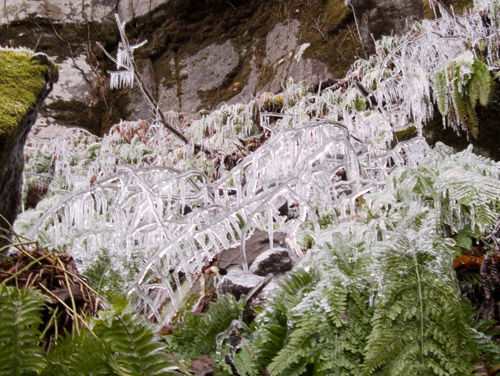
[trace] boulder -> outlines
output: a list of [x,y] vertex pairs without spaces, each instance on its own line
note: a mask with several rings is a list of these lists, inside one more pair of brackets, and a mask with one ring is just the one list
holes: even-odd
[[238,299],[243,295],[246,295],[261,282],[264,280],[264,277],[258,276],[240,269],[232,269],[223,277],[219,283],[218,288],[218,294],[230,294],[234,296]]
[[0,23],[18,22],[33,17],[38,17],[49,18],[56,22],[78,22],[82,23],[103,21],[104,19],[118,10],[123,21],[129,21],[138,16],[146,14],[150,12],[169,0],[128,0],[123,2],[118,0],[83,0],[78,2],[67,0],[4,0],[0,13]]
[[35,54],[31,51],[24,49],[17,49],[1,48],[0,53],[0,101],[2,105],[0,111],[0,213],[3,217],[0,221],[0,227],[5,229],[14,222],[21,207],[22,191],[22,174],[24,166],[24,146],[26,138],[37,117],[37,113],[43,101],[47,97],[58,77],[58,71],[45,54]]
[[259,255],[252,264],[248,270],[252,273],[261,276],[265,276],[269,274],[278,274],[286,272],[292,269],[294,265],[292,258],[290,256],[288,249],[284,248],[274,248],[266,251]]
[[[271,248],[270,245],[268,232],[256,229],[250,237],[246,240],[245,245],[246,256],[248,265],[251,265],[257,258],[260,255]],[[221,252],[218,257],[217,263],[217,267],[224,272],[236,268],[241,268],[243,263],[242,253],[240,244],[239,246],[232,247]],[[286,233],[280,232],[274,232],[273,237],[273,247],[277,247],[285,245]]]

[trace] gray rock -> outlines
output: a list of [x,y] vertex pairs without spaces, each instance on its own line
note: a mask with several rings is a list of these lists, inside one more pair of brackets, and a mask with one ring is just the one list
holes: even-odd
[[181,93],[180,97],[181,103],[181,111],[196,112],[202,101],[198,93],[218,87],[224,80],[227,75],[238,65],[239,57],[229,39],[227,41],[221,44],[212,44],[204,48],[196,54],[182,61],[180,75],[183,79],[181,83]]
[[273,249],[270,249],[264,252],[257,257],[248,270],[252,273],[261,276],[265,276],[271,273],[274,274],[278,274],[283,273],[292,269],[294,264],[288,250],[285,248],[277,248]]
[[308,44],[299,45],[298,38],[301,23],[297,20],[292,20],[286,23],[279,23],[266,35],[266,56],[263,63],[267,68],[274,71],[273,77],[267,84],[262,87],[262,91],[277,92],[281,91],[287,79],[292,78],[295,82],[299,82],[303,80],[309,81],[318,82],[331,78],[326,64],[316,59],[306,58],[302,57],[303,52],[308,48]]
[[[267,231],[256,229],[252,235],[246,240],[245,245],[246,256],[248,265],[251,265],[257,258],[261,254],[271,248]],[[243,261],[240,244],[238,246],[227,249],[221,252],[218,257],[217,266],[220,269],[225,270],[229,270],[236,267],[241,268]],[[280,232],[274,232],[273,237],[273,247],[285,246],[286,233]]]
[[85,0],[77,2],[73,0],[4,0],[0,9],[0,23],[8,23],[17,21],[21,21],[30,17],[45,17],[49,18],[53,21],[66,22],[86,22],[90,21],[99,22],[111,15],[118,9],[122,21],[129,21],[134,18],[145,14],[153,10],[169,0],[129,0],[125,1],[115,0]]
[[380,39],[383,35],[402,34],[408,31],[413,22],[422,19],[424,15],[423,4],[421,0],[352,0],[348,2],[354,11],[364,52],[368,56],[375,52],[375,45],[374,40]]
[[243,295],[246,295],[262,281],[264,280],[264,277],[258,276],[240,269],[231,269],[221,280],[219,284],[218,289],[219,294],[230,294],[234,296],[238,299]]

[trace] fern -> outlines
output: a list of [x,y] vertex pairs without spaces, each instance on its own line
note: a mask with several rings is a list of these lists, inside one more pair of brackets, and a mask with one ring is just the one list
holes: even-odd
[[99,319],[95,321],[94,333],[104,345],[104,350],[108,361],[115,374],[120,375],[164,375],[168,373],[168,368],[172,365],[167,356],[162,351],[162,346],[155,337],[154,333],[150,327],[141,321],[137,315],[127,309],[119,309],[115,312],[104,312]]
[[[420,242],[410,239],[406,239],[399,233],[399,240],[383,253],[384,288],[380,291],[381,296],[372,319],[373,328],[368,341],[363,368],[365,375],[467,375],[471,373],[473,366],[467,335],[468,325],[461,303],[456,282],[452,276],[451,261],[452,250],[439,238],[429,239],[431,248],[423,249],[418,246]],[[425,237],[425,233],[419,232],[416,236]]]
[[40,374],[45,367],[44,350],[37,344],[40,340],[40,333],[38,328],[42,321],[42,315],[41,310],[45,302],[45,298],[39,291],[32,289],[19,289],[15,287],[0,285],[0,374],[8,376],[13,375]]
[[233,320],[240,320],[242,315],[244,301],[238,302],[234,296],[227,295],[219,297],[217,301],[212,303],[206,313],[198,314],[187,312],[184,317],[183,321],[177,324],[174,329],[173,335],[164,337],[169,347],[180,359],[187,360],[197,358],[203,355],[207,355],[215,357],[217,349],[217,340],[219,335],[224,332],[230,327]]
[[461,124],[462,128],[472,135],[476,139],[478,135],[478,120],[475,108],[478,102],[481,106],[487,106],[489,102],[493,81],[487,65],[477,58],[474,57],[471,51],[466,51],[447,63],[446,67],[435,74],[432,80],[435,101],[442,116],[446,116],[454,122]]
[[233,363],[236,369],[241,376],[258,376],[262,373],[259,372],[259,367],[253,354],[249,350],[246,346],[242,346],[237,354],[233,359]]
[[457,154],[440,143],[419,167],[397,170],[389,178],[385,191],[365,196],[366,206],[360,207],[361,220],[341,222],[334,218],[328,226],[324,227],[302,265],[304,269],[293,272],[279,288],[255,322],[254,343],[251,349],[258,361],[245,363],[255,370],[260,364],[273,376],[292,375],[470,375],[480,352],[491,353],[495,346],[485,337],[477,338],[471,334],[468,307],[464,305],[452,265],[454,240],[441,238],[441,229],[446,223],[454,233],[469,227],[479,234],[488,231],[500,215],[498,201],[500,185],[497,165],[485,158],[474,156],[469,149]]
[[68,333],[61,337],[54,348],[50,351],[47,357],[47,366],[42,375],[46,376],[57,375],[105,376],[106,375],[113,375],[113,371],[107,360],[104,343],[100,340],[88,330],[83,329],[77,334],[72,335]]
[[448,115],[449,103],[446,75],[444,71],[440,71],[434,76],[432,82],[434,91],[434,95],[437,105],[439,112],[444,116]]
[[153,330],[128,308],[117,307],[101,312],[99,318],[93,320],[93,330],[82,329],[80,333],[72,336],[68,334],[58,342],[54,349],[49,354],[48,359],[49,363],[44,375],[119,375],[146,375],[150,376],[171,374],[170,369],[173,364],[163,351],[163,347],[155,336]]
[[[367,259],[360,256],[356,262],[350,259],[352,252],[340,246],[340,250],[330,250],[330,259],[323,265],[325,269],[320,274],[301,271],[294,272],[282,286],[282,290],[276,295],[261,320],[264,324],[257,332],[256,344],[259,361],[266,366],[271,375],[299,375],[312,373],[316,375],[357,375],[363,359],[362,350],[369,328],[370,310],[367,292],[357,274],[365,269],[360,267]],[[356,284],[349,282],[351,277]]]

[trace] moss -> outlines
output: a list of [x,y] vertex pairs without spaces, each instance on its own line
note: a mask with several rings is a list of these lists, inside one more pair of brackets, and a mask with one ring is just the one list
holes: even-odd
[[408,127],[394,132],[394,137],[392,142],[391,147],[394,147],[397,143],[409,140],[417,136],[418,135],[418,131],[416,127],[413,125],[408,126]]
[[173,322],[178,322],[176,321],[182,320],[186,312],[190,312],[194,306],[199,300],[201,296],[200,293],[192,293],[185,298],[181,309],[178,311],[173,320]]
[[[443,0],[443,3],[447,6],[453,6],[453,8],[457,14],[462,14],[466,8],[470,8],[474,5],[472,0]],[[435,17],[433,12],[429,4],[429,0],[423,0],[424,8],[424,17],[430,19],[434,19]]]
[[45,75],[49,67],[36,59],[31,60],[32,53],[26,50],[8,49],[0,49],[0,135],[4,137],[13,133],[17,128],[23,118],[35,103],[38,95],[46,83]]
[[344,0],[315,0],[315,5],[301,8],[297,15],[302,24],[300,43],[311,43],[310,47],[304,52],[304,57],[309,58],[316,58],[327,64],[330,71],[334,77],[343,77],[355,60],[363,54],[362,48],[354,22],[354,18],[352,13],[345,5]]

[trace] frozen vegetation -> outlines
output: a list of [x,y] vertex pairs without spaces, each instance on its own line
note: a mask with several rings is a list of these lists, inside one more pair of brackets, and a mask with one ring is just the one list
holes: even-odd
[[[167,324],[172,317],[161,310],[169,300],[177,310],[183,306],[182,283],[197,281],[205,267],[223,250],[242,242],[256,229],[266,230],[272,240],[274,230],[288,233],[287,242],[299,262],[288,285],[278,289],[256,320],[256,330],[247,333],[252,349],[240,343],[231,355],[241,375],[251,375],[264,365],[271,375],[300,375],[313,367],[314,374],[453,375],[471,374],[476,354],[470,338],[482,338],[468,323],[452,262],[469,240],[482,238],[494,245],[500,214],[500,164],[473,154],[471,149],[456,153],[442,143],[431,149],[421,133],[437,108],[443,116],[443,127],[451,127],[465,137],[476,138],[478,129],[475,107],[487,104],[499,65],[500,2],[493,0],[475,0],[474,7],[462,16],[436,5],[437,19],[414,24],[412,31],[403,37],[386,37],[377,43],[377,54],[356,62],[345,78],[317,93],[308,92],[304,83],[288,82],[283,92],[243,104],[224,106],[184,127],[174,113],[165,116],[192,144],[183,145],[159,122],[122,122],[101,139],[79,129],[68,129],[50,143],[31,135],[26,146],[25,190],[45,184],[49,189],[36,208],[24,211],[16,223],[16,231],[51,248],[72,254],[82,272],[105,262],[109,266],[102,272],[102,288],[124,292],[134,300],[136,308],[158,323]],[[398,143],[394,135],[402,130],[415,129],[417,136]],[[253,152],[248,149],[263,133],[269,138]],[[130,82],[130,72],[113,83],[118,86]],[[234,168],[224,168],[227,155],[237,162]],[[284,203],[290,208],[288,216],[279,215]],[[200,145],[203,151],[194,151],[193,142]]]

